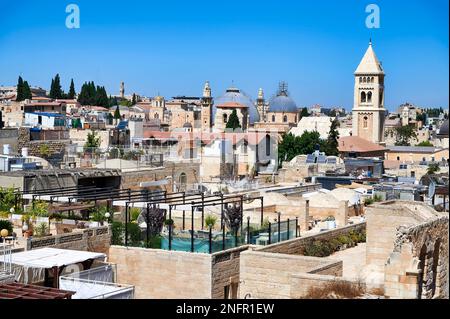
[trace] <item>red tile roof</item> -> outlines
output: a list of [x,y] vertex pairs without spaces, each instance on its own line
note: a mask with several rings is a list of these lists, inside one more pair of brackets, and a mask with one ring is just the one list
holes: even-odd
[[344,137],[340,137],[338,142],[339,144],[338,148],[340,152],[357,152],[361,153],[366,152],[387,151],[385,150],[387,149],[380,145],[376,144],[357,136],[348,136]]

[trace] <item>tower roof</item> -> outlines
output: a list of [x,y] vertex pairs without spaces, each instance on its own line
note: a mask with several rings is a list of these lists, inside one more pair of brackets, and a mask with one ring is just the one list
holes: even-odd
[[358,74],[384,74],[384,71],[379,60],[378,59],[372,47],[372,43],[370,40],[369,45],[369,46],[364,55],[360,63],[355,71],[355,75]]

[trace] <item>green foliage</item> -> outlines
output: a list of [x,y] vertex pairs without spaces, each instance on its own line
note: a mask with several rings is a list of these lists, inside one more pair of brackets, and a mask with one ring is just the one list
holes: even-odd
[[305,246],[303,254],[306,256],[322,257],[326,257],[343,248],[347,248],[352,247],[359,243],[366,241],[366,234],[364,230],[358,231],[351,230],[348,234],[343,234],[329,240],[314,240],[310,242]]
[[328,137],[324,146],[324,150],[323,151],[328,155],[332,155],[336,156],[339,155],[338,146],[339,133],[337,129],[339,124],[339,122],[335,119],[334,119],[331,124],[330,129],[328,136]]
[[107,217],[106,219],[105,215],[108,211],[107,207],[103,205],[102,206],[98,206],[91,209],[90,214],[90,219],[93,221],[98,222],[102,222],[106,221]]
[[434,146],[430,141],[426,140],[427,141],[423,141],[415,145],[418,146],[430,147]]
[[94,81],[90,82],[85,82],[82,86],[80,93],[78,96],[78,101],[82,105],[93,105],[100,106],[108,108],[110,105],[110,100],[107,95],[105,87],[101,86],[95,86]]
[[229,118],[228,119],[226,126],[227,129],[232,129],[234,130],[238,128],[241,128],[241,125],[238,118],[236,109],[233,109],[233,110]]
[[48,145],[43,143],[39,147],[39,153],[42,158],[48,158],[51,154],[50,149]]
[[131,246],[139,246],[141,242],[141,234],[142,232],[138,224],[134,223],[128,223],[128,241]]
[[205,219],[205,225],[209,228],[214,228],[214,227],[216,223],[218,218],[216,217],[218,216],[212,215],[207,215]]
[[72,123],[72,127],[75,128],[82,128],[82,124],[80,119],[78,118],[74,119],[73,119]]
[[440,114],[444,112],[442,107],[438,108],[430,108],[426,109],[426,114],[430,117],[439,117]]
[[314,152],[317,144],[322,149],[327,143],[320,139],[320,134],[316,131],[310,132],[306,131],[300,136],[295,136],[291,133],[284,133],[282,137],[282,141],[278,144],[278,153],[280,165],[284,161],[288,161],[292,160],[296,156],[302,154],[310,154]]
[[112,222],[111,228],[112,232],[111,241],[112,245],[123,245],[124,243],[124,237],[125,227],[124,223],[115,221],[116,222]]
[[132,101],[130,101],[126,99],[122,99],[119,104],[120,106],[124,106],[131,107],[132,105]]
[[13,231],[13,225],[11,221],[7,220],[0,219],[0,231],[4,229],[7,229],[9,234],[7,235],[10,235]]
[[148,244],[144,246],[146,247],[156,249],[161,249],[162,237],[163,236],[157,235],[156,236],[150,237],[147,243]]
[[130,212],[131,220],[133,221],[137,221],[138,218],[141,212],[141,209],[136,207],[132,207],[134,208],[131,208]]
[[269,226],[270,222],[268,217],[265,217],[263,221],[263,223],[261,227],[261,229],[265,229],[270,227]]
[[29,212],[32,216],[47,217],[48,215],[48,203],[44,201],[40,200],[36,200],[34,203],[34,208],[32,204],[32,206]]
[[134,105],[136,105],[137,101],[136,95],[133,93],[132,100],[131,104]]
[[34,229],[34,235],[37,237],[43,237],[49,235],[49,228],[47,224],[48,223],[41,222],[43,223],[39,223]]
[[366,198],[364,201],[364,205],[367,206],[373,204],[374,202],[378,202],[382,201],[382,199],[381,195],[375,195],[371,198]]
[[308,117],[310,115],[307,108],[305,107],[303,108],[302,109],[300,115],[300,119],[304,117]]
[[[114,245],[125,245],[125,224],[121,222],[112,222],[111,228],[112,232],[111,243]],[[142,237],[141,234],[141,230],[138,224],[132,222],[127,224],[128,238],[128,245],[133,246],[141,246]]]
[[417,140],[417,135],[413,127],[408,125],[397,127],[395,129],[396,136],[396,140],[395,145],[398,146],[410,146],[410,142],[412,138],[413,139]]
[[15,196],[14,189],[12,188],[6,188],[0,187],[0,211],[4,211],[8,213],[13,206],[14,208],[15,202]]
[[24,84],[23,80],[21,76],[19,76],[18,81],[17,88],[16,101],[21,101],[25,100],[24,95]]
[[424,113],[417,113],[416,116],[416,121],[421,121],[423,123],[427,122],[426,121],[427,116],[426,112],[422,112]]
[[71,82],[69,90],[67,97],[69,99],[75,99],[76,94],[75,89],[74,82],[72,78],[71,81]]
[[121,119],[121,116],[119,106],[117,106],[114,112],[114,119]]
[[440,168],[438,163],[430,163],[428,166],[427,171],[427,175],[432,175],[440,171]]
[[30,87],[27,81],[24,81],[23,86],[23,95],[24,99],[32,99],[32,95]]
[[174,220],[172,219],[168,219],[164,220],[164,225],[168,226],[173,225],[174,225]]
[[93,132],[88,133],[86,142],[84,146],[85,153],[86,152],[92,152],[92,150],[97,148],[100,146],[101,140],[100,136],[97,136],[97,134],[95,131],[91,131]]
[[60,82],[60,77],[57,73],[54,79],[52,79],[51,86],[50,90],[49,97],[53,99],[59,99],[63,98],[64,94],[64,93],[62,90]]

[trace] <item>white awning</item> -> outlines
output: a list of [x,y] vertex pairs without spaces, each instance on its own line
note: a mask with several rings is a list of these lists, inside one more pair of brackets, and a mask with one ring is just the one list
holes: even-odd
[[105,259],[106,255],[103,253],[91,252],[74,250],[51,248],[46,247],[46,248],[37,249],[11,254],[11,263],[19,266],[38,268],[51,268],[56,266],[59,267],[66,265],[71,265],[91,259]]

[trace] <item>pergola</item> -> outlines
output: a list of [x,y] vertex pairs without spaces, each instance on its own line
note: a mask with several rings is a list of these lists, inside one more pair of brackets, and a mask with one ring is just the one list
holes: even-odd
[[0,299],[71,299],[75,292],[35,285],[18,283],[9,283],[0,285]]

